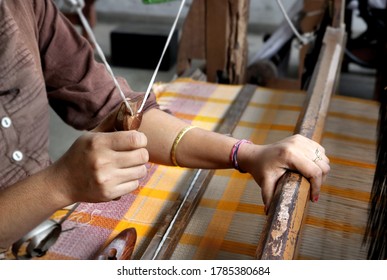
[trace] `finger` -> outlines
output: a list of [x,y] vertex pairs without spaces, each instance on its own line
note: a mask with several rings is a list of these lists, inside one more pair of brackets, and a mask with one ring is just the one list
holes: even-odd
[[141,165],[148,163],[149,159],[149,154],[147,150],[143,148],[135,150],[126,152],[116,152],[112,153],[112,157],[113,157],[112,161],[114,162],[114,166],[121,169],[124,168],[128,168]]
[[325,153],[325,149],[321,146],[316,143],[314,144],[319,146],[312,148],[311,147],[310,158],[311,160],[316,163],[320,161],[323,161],[329,164],[329,160]]
[[261,193],[263,201],[265,208],[265,214],[268,214],[268,211],[272,201],[276,187],[277,181],[274,176],[272,177],[266,178],[261,184]]
[[[316,166],[317,166],[321,169],[322,173],[323,178],[324,176],[325,178],[327,174],[328,174],[330,170],[330,166],[328,162],[324,160],[320,160],[322,161],[318,161],[314,162]],[[324,179],[323,181],[325,181]]]
[[312,161],[321,169],[322,173],[322,182],[323,184],[326,180],[328,174],[330,170],[330,167],[329,162],[330,164],[329,158],[324,154],[319,155],[319,157]]
[[114,170],[113,175],[114,177],[114,181],[112,181],[112,185],[119,185],[127,183],[132,181],[139,180],[147,176],[148,170],[145,165],[139,165],[141,166],[130,167],[132,168],[118,169]]
[[101,186],[99,192],[102,198],[96,201],[108,201],[116,199],[120,197],[137,189],[139,185],[139,180],[147,175],[147,168],[143,165],[125,169],[117,169],[107,172],[104,176],[100,176],[97,182],[101,182]]
[[100,150],[106,148],[117,151],[129,151],[141,148],[145,148],[147,144],[147,140],[146,135],[142,133],[137,131],[118,131],[120,132],[104,133],[94,133],[90,138],[90,145],[96,150]]
[[112,141],[112,148],[117,151],[124,151],[137,149],[141,148],[145,148],[147,145],[147,137],[143,133],[136,131],[122,131],[120,132],[115,132]]
[[139,185],[139,181],[138,180],[134,180],[134,181],[127,182],[119,185],[114,188],[114,195],[112,196],[112,200],[119,200],[119,198],[134,191],[138,189]]
[[311,191],[310,198],[313,202],[318,200],[321,186],[325,172],[329,169],[327,164],[322,160],[317,162],[309,157],[305,156],[302,157],[296,156],[292,167],[299,172],[310,182],[311,187]]
[[[310,201],[317,202],[319,199],[320,191],[323,179],[323,177],[321,169],[317,168],[317,169],[314,173],[314,175],[309,178],[308,177],[311,187]],[[318,170],[320,171],[317,171]]]
[[316,202],[319,200],[320,190],[321,192],[321,187],[326,180],[327,178],[327,176],[330,170],[329,159],[328,162],[324,160],[317,162],[316,165],[320,168],[322,173],[321,180],[318,187],[315,187],[315,186],[311,184],[311,198],[310,196],[311,201]]

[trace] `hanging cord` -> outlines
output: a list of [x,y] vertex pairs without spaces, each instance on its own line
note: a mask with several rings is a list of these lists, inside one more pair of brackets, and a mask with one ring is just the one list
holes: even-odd
[[71,8],[72,9],[76,11],[87,34],[94,45],[97,52],[97,53],[101,59],[107,69],[107,70],[111,76],[116,87],[119,91],[121,97],[126,106],[129,110],[132,116],[134,113],[127,100],[109,64],[107,61],[105,56],[100,46],[97,41],[93,31],[88,22],[82,11],[85,5],[84,0],[65,0],[66,4],[68,4]]
[[142,103],[138,111],[139,114],[143,109],[147,99],[150,93],[157,74],[162,61],[165,53],[167,49],[173,35],[175,29],[177,25],[177,23],[183,8],[186,1],[187,0],[182,0],[177,14],[174,22],[169,33],[167,40],[164,47],[163,51],[159,60],[156,68],[151,79],[146,92]]
[[300,42],[301,44],[305,45],[309,43],[312,37],[310,33],[308,33],[301,35],[295,27],[288,15],[281,0],[277,0],[277,3],[283,15],[289,26],[292,30],[295,35]]

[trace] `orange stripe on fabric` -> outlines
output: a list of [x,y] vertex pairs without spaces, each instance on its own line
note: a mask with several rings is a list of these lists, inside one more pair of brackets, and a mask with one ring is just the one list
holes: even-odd
[[302,108],[299,106],[292,105],[274,104],[262,103],[250,102],[249,105],[249,107],[263,108],[268,109],[282,110],[293,111],[301,111]]
[[307,216],[306,219],[305,223],[308,225],[314,226],[327,229],[330,230],[342,232],[348,232],[358,234],[363,234],[365,229],[364,227],[359,227],[348,224],[336,222],[329,220],[321,218],[311,216]]
[[338,164],[342,165],[358,167],[363,168],[371,169],[375,169],[376,165],[374,164],[367,163],[356,161],[345,159],[340,158],[328,155],[329,159],[330,159],[330,163]]
[[375,124],[375,126],[378,122],[378,120],[362,116],[352,115],[340,112],[329,112],[328,115],[330,117],[334,117],[342,119],[365,123],[371,124]]
[[370,145],[375,146],[376,144],[376,142],[377,141],[368,139],[357,137],[346,135],[341,134],[337,133],[334,133],[326,131],[323,133],[323,137],[328,138],[339,140],[342,140],[357,143]]
[[296,258],[298,260],[318,260],[318,258],[315,258],[311,256],[301,255],[297,255]]
[[224,240],[221,247],[221,250],[224,251],[236,254],[238,254],[253,257],[255,257],[256,249],[257,249],[257,245],[250,244],[239,242],[234,241]]
[[[74,211],[67,220],[75,222],[81,224],[96,226],[104,228],[113,230],[117,223],[119,223],[119,220],[111,218],[105,217],[100,216],[96,214],[84,212],[80,212]],[[53,214],[55,215],[53,216],[58,215],[57,218],[63,217],[63,216],[60,212],[62,211],[57,211],[57,214]]]
[[369,202],[370,198],[370,193],[368,192],[359,191],[347,188],[345,188],[345,189],[327,185],[323,185],[321,188],[321,192],[324,193],[330,194],[335,196],[340,197],[351,199],[364,202]]
[[166,191],[162,190],[152,189],[144,187],[143,189],[142,187],[141,195],[143,196],[160,199],[162,200],[175,201],[176,201],[179,196],[179,194],[175,192]]
[[[220,250],[231,253],[235,254],[239,254],[247,256],[254,257],[256,249],[256,245],[239,242],[226,240],[219,240],[221,243]],[[184,233],[180,239],[180,243],[186,245],[197,246],[199,245],[201,241],[201,237],[196,235]],[[212,248],[208,248],[209,251]]]
[[227,210],[232,211],[244,213],[256,214],[263,215],[264,213],[264,209],[263,205],[257,205],[232,201],[222,201],[220,204],[218,200],[202,198],[200,202],[200,207],[213,208],[211,209],[218,208],[216,209],[227,211]]
[[340,95],[336,95],[335,94],[334,99],[339,99],[352,102],[364,104],[374,105],[376,108],[379,108],[380,104],[380,103],[376,101],[370,100],[354,97]]
[[281,125],[270,123],[256,123],[248,121],[240,121],[239,124],[241,126],[250,128],[259,129],[260,131],[259,130],[260,134],[262,129],[269,130],[289,131],[294,131],[294,126],[292,125]]
[[176,117],[185,119],[190,120],[194,120],[194,119],[198,121],[212,123],[216,124],[219,123],[220,119],[220,118],[204,116],[193,115],[191,114],[186,114],[178,112],[174,113],[174,114]]

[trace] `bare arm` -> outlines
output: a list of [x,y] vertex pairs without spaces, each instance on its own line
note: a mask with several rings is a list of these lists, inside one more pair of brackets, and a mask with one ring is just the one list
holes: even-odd
[[[180,166],[192,168],[206,168],[210,169],[231,168],[231,164],[229,160],[229,156],[232,146],[238,140],[226,136],[201,129],[196,128],[187,132],[177,147],[176,152],[176,159]],[[157,163],[167,165],[172,165],[170,154],[172,145],[176,137],[183,128],[189,125],[185,122],[160,110],[151,110],[144,115],[140,131],[144,132],[148,139],[148,144],[147,148],[149,152],[151,161]]]
[[[241,169],[250,173],[262,189],[262,194],[265,207],[269,207],[278,179],[288,170],[298,171],[312,183],[311,200],[317,202],[321,185],[330,169],[329,160],[325,155],[324,147],[315,142],[299,135],[296,135],[269,145],[242,144],[238,153],[238,159]],[[177,147],[176,156],[178,164],[183,167],[218,169],[231,168],[230,153],[233,146],[238,140],[234,138],[196,128],[187,132]],[[159,110],[150,110],[144,117],[140,130],[148,136],[148,150],[152,161],[163,164],[171,164],[170,155],[171,146],[176,136],[187,124]],[[315,161],[315,152],[317,148],[322,154],[322,160]]]

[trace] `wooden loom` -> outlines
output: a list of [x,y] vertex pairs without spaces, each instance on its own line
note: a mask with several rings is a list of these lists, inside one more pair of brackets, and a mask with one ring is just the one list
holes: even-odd
[[[310,185],[308,181],[299,174],[288,171],[281,179],[278,184],[271,208],[269,210],[268,218],[260,239],[256,254],[256,259],[292,259],[296,257],[296,251],[309,198]],[[344,1],[329,2],[332,7],[332,22],[325,32],[317,63],[307,91],[307,100],[298,122],[295,132],[314,140],[320,143],[331,96],[335,91],[336,80],[339,73],[345,42],[345,36],[343,12]],[[147,248],[141,259],[168,259],[172,256],[173,252],[187,225],[214,171],[208,171],[199,170],[190,181],[195,191],[189,194],[188,199],[175,205],[170,212],[176,215],[168,215],[166,219]],[[233,129],[240,118],[241,111],[246,107],[254,90],[251,85],[246,85],[233,103],[239,106],[237,107],[231,105],[230,110],[226,115],[231,117],[216,130],[221,133],[232,133]],[[244,13],[246,12],[246,1],[231,1]],[[207,71],[214,71],[215,67],[207,66]],[[207,1],[208,6],[211,10],[211,4],[217,1]],[[216,75],[211,73],[210,80],[214,80]],[[239,76],[235,81],[241,81]],[[184,210],[177,211],[179,207]],[[177,220],[172,224],[172,219]]]
[[[300,175],[292,172],[287,172],[278,184],[274,198],[274,202],[273,206],[270,210],[267,223],[257,250],[257,258],[264,259],[291,259],[295,257],[297,245],[302,227],[305,211],[310,194],[310,186],[306,179]],[[300,116],[295,132],[307,137],[320,143],[331,96],[334,93],[337,76],[340,70],[340,66],[345,42],[345,33],[342,23],[342,15],[338,15],[334,17],[332,28],[328,28],[324,37],[324,45],[319,57],[317,68],[313,75],[311,83],[308,89],[308,99],[305,107]]]
[[[283,178],[278,186],[275,201],[272,205],[258,244],[248,256],[259,259],[288,259],[297,258],[297,248],[301,240],[300,236],[308,202],[309,192],[309,183],[298,174],[287,173]],[[335,4],[335,13],[331,13],[333,21],[329,22],[330,27],[326,29],[317,65],[308,87],[307,93],[309,97],[299,120],[296,131],[301,133],[318,141],[321,139],[321,135],[331,95],[334,92],[336,77],[340,71],[341,49],[345,40],[345,33],[342,26],[341,1],[326,1]],[[185,199],[178,196],[168,209],[163,208],[162,215],[155,221],[151,222],[156,224],[136,246],[133,257],[137,259],[164,259],[179,258],[179,241],[185,233],[187,226],[195,215],[197,207],[203,201],[202,197],[215,172],[211,170],[195,170],[187,180],[192,190]],[[224,115],[233,117],[223,119],[215,129],[221,133],[230,133],[234,130],[243,112],[254,94],[256,87],[251,85],[245,85],[240,88],[238,96]],[[78,226],[92,222],[93,213],[98,213],[99,209],[89,211],[89,216],[83,214],[81,210],[76,214],[76,223],[73,219],[68,227],[84,229],[88,234],[93,234],[92,229],[82,228]],[[64,235],[58,247],[70,250],[79,246],[84,246],[82,242],[74,244],[74,240]],[[110,235],[110,239],[116,236],[128,222],[122,220],[115,226],[116,230]],[[98,258],[107,259],[115,259],[110,250],[103,250]],[[99,226],[112,223],[113,219],[109,217],[101,217]],[[50,253],[45,257],[50,259],[64,258],[64,254]],[[286,220],[282,219],[283,208],[288,215]],[[207,256],[198,254],[198,258],[207,258]],[[173,226],[169,226],[173,220],[177,220]],[[333,11],[334,6],[330,6],[329,11]],[[133,244],[133,239],[125,237]],[[77,258],[76,253],[70,258]],[[129,202],[122,198],[124,204]],[[136,208],[135,203],[130,208]],[[130,254],[134,248],[129,248]],[[257,212],[261,211],[258,205]],[[143,231],[140,226],[138,231]],[[81,233],[78,238],[83,238]],[[68,233],[72,234],[77,230]],[[99,247],[94,249],[96,252]],[[121,254],[121,251],[115,253]]]

